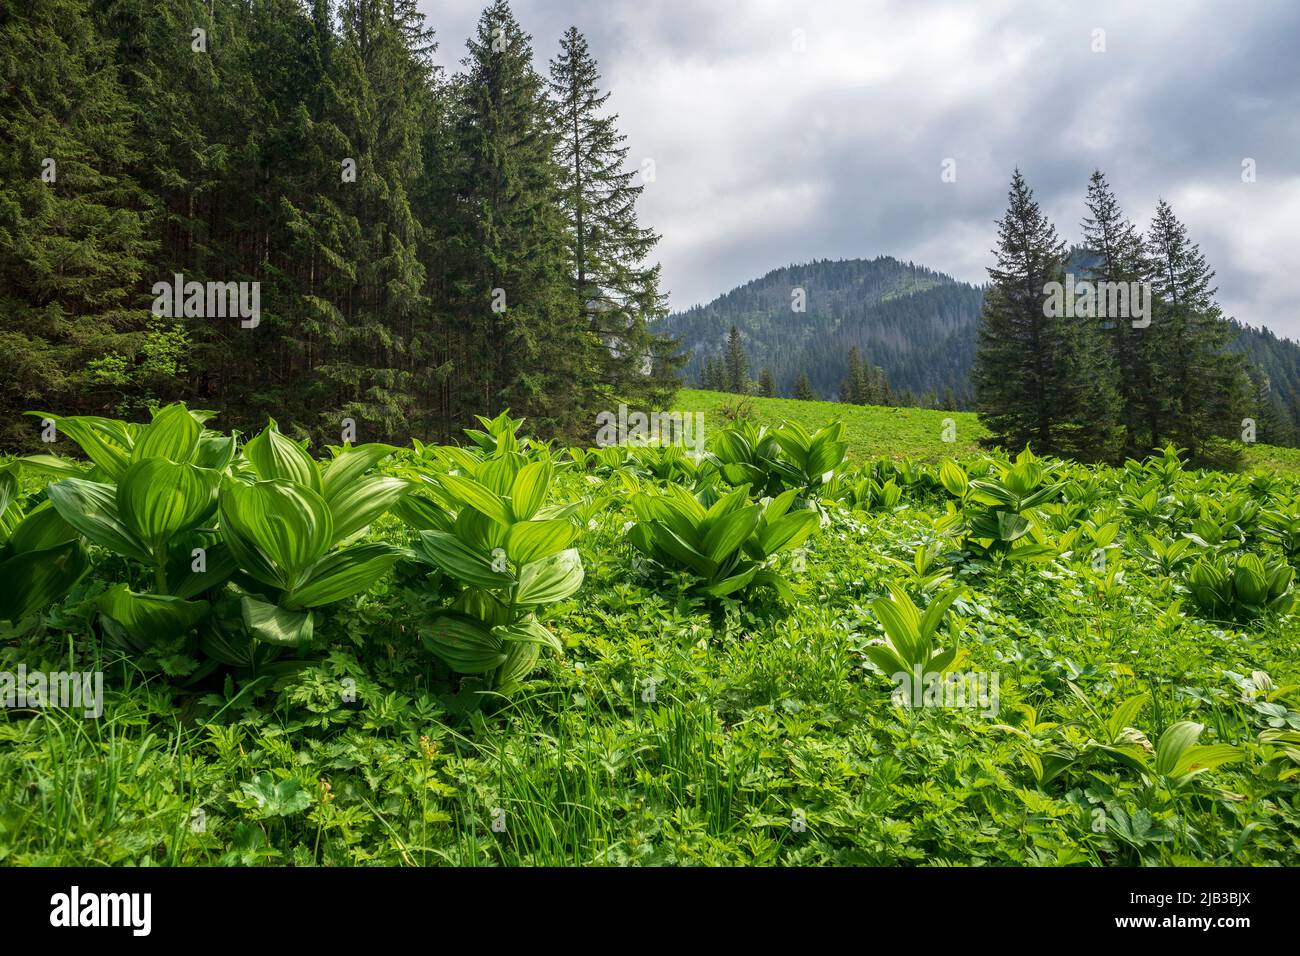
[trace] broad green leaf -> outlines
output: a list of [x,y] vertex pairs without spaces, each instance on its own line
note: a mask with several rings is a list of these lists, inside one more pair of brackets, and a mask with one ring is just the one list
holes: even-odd
[[1202,724],[1190,721],[1180,721],[1168,727],[1160,737],[1157,749],[1155,765],[1156,772],[1165,776],[1172,776],[1175,768],[1186,752],[1194,746],[1204,728]]
[[1118,705],[1107,722],[1107,731],[1112,742],[1118,740],[1124,729],[1131,726],[1141,710],[1150,699],[1150,694],[1142,693],[1126,700]]
[[388,510],[411,490],[411,484],[403,479],[378,476],[356,477],[346,485],[337,489],[332,499],[327,501],[333,518],[334,533],[333,538],[334,543],[345,541],[357,534]]
[[545,520],[522,520],[512,525],[506,535],[505,548],[509,560],[519,566],[548,557],[566,549],[578,535],[579,529],[571,522],[560,519]]
[[297,443],[281,434],[273,422],[266,429],[244,446],[244,453],[262,481],[283,480],[307,487],[318,494],[323,490],[319,469],[313,458]]
[[877,617],[881,622],[890,641],[897,650],[901,658],[908,664],[923,663],[919,661],[920,651],[919,617],[913,605],[909,614],[894,600],[880,598],[873,601],[871,606]]
[[539,645],[529,642],[515,642],[506,645],[506,659],[500,666],[495,676],[494,690],[507,695],[518,689],[522,681],[535,669],[539,654]]
[[262,481],[250,484],[226,480],[218,497],[222,528],[258,549],[283,574],[288,585],[324,556],[333,539],[333,526],[328,507],[320,495],[301,485],[282,480]]
[[80,541],[73,540],[48,549],[17,553],[0,563],[0,620],[18,621],[42,610],[64,597],[89,570],[90,562]]
[[762,568],[760,564],[753,562],[747,562],[737,566],[739,570],[725,578],[700,588],[701,593],[716,597],[723,597],[749,586],[755,579]]
[[437,475],[437,481],[459,502],[477,511],[490,519],[508,527],[514,520],[504,500],[497,494],[475,480],[461,476],[445,475]]
[[259,600],[250,596],[242,596],[240,603],[242,619],[245,626],[256,639],[271,644],[290,646],[300,646],[311,641],[314,627],[313,614],[309,611],[288,609]]
[[919,629],[920,636],[927,641],[931,640],[949,607],[962,591],[961,587],[955,587],[935,597],[927,607],[921,618]]
[[145,644],[153,644],[186,635],[208,614],[209,604],[205,601],[189,601],[173,596],[134,593],[124,584],[118,584],[103,594],[98,601],[99,610],[122,627],[131,637]]
[[[118,511],[122,523],[132,535],[152,550],[162,547],[175,535],[197,527],[212,516],[215,510],[215,495],[219,474],[189,464],[177,463],[161,456],[138,461],[127,469],[119,481],[116,496]],[[183,413],[184,420],[194,423],[188,413]]]
[[893,680],[897,674],[910,674],[911,670],[908,664],[902,660],[892,648],[882,645],[869,645],[862,650],[866,655],[882,672],[887,679]]
[[942,485],[952,495],[959,498],[964,497],[969,487],[969,480],[964,470],[954,462],[950,460],[944,462],[940,469],[939,478]]
[[347,598],[367,589],[386,575],[395,562],[408,554],[404,550],[384,543],[358,544],[329,555],[313,567],[303,583],[285,595],[284,604],[289,607],[302,608],[317,607]]
[[1180,779],[1194,776],[1224,764],[1244,760],[1244,754],[1239,748],[1225,744],[1199,745],[1191,747],[1182,753],[1168,774],[1171,778]]
[[788,549],[797,548],[817,528],[819,521],[817,514],[811,511],[799,511],[784,515],[775,521],[771,521],[759,531],[757,542],[764,556],[769,556]]
[[797,600],[797,596],[788,582],[778,573],[769,569],[763,569],[754,575],[751,582],[752,586],[767,586],[773,588],[781,600],[787,603],[793,603]]
[[651,525],[655,545],[675,561],[686,566],[705,579],[710,579],[720,570],[717,562],[695,550],[664,524],[655,523]]
[[515,577],[508,571],[494,571],[492,559],[468,547],[453,534],[435,531],[426,531],[419,534],[417,549],[427,560],[454,578],[467,584],[491,590],[509,587],[515,583]]
[[17,481],[11,470],[0,471],[0,514],[4,513],[8,508],[11,502],[17,498]]
[[736,552],[755,530],[761,518],[761,510],[756,506],[749,506],[728,513],[717,519],[703,541],[703,550],[706,556],[719,564],[726,558]]
[[323,466],[322,473],[323,494],[327,502],[333,507],[335,497],[385,458],[399,450],[394,446],[376,443],[370,443],[345,448]]
[[36,474],[48,475],[60,478],[82,476],[85,471],[84,464],[50,455],[32,455],[17,460],[17,464],[22,468]]
[[507,657],[503,643],[478,621],[461,614],[445,613],[440,615],[430,624],[420,628],[420,636],[425,646],[440,657],[458,673],[475,674],[491,671],[503,664]]
[[236,441],[234,437],[209,432],[202,435],[193,459],[193,464],[223,473],[233,462],[236,450]]
[[63,417],[46,413],[28,413],[53,420],[59,433],[77,443],[89,459],[103,470],[106,475],[116,481],[129,464],[132,444],[131,431],[124,422],[92,416],[75,416]]
[[534,615],[529,615],[523,620],[511,625],[501,625],[492,629],[492,633],[505,642],[527,642],[549,647],[561,653],[564,651],[564,644],[556,635],[538,621]]
[[78,532],[61,517],[51,502],[47,500],[33,509],[13,528],[8,544],[13,553],[20,553],[49,550],[74,540],[78,537]]
[[520,469],[514,480],[511,490],[511,508],[514,520],[523,521],[531,519],[544,502],[552,478],[552,468],[549,461],[536,461]]
[[192,463],[202,432],[202,427],[182,404],[173,404],[157,412],[148,426],[144,428],[132,451],[131,460],[135,464],[151,458],[161,458],[177,463]]
[[194,557],[191,549],[185,550],[179,562],[174,561],[168,567],[167,577],[172,595],[187,599],[193,599],[204,592],[216,587],[231,577],[239,568],[239,564],[228,542],[216,540],[204,545],[204,570],[200,572],[194,570]]
[[579,552],[575,549],[568,549],[550,557],[523,566],[519,573],[519,584],[515,594],[515,605],[522,607],[540,606],[560,601],[575,593],[581,586],[584,574]]
[[453,526],[452,519],[445,509],[435,502],[427,498],[413,494],[408,494],[397,501],[391,509],[392,513],[414,530],[435,530],[447,532],[451,531]]
[[117,553],[148,565],[153,561],[148,547],[133,536],[119,517],[114,486],[73,478],[50,485],[47,490],[49,499],[62,518],[88,540]]

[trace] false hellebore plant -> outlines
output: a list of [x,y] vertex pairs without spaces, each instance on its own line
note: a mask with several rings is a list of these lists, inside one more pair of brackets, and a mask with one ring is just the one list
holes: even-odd
[[223,479],[218,498],[219,523],[226,542],[239,564],[238,589],[224,596],[212,628],[205,636],[204,649],[219,660],[235,664],[257,664],[259,650],[253,641],[276,646],[301,646],[311,641],[314,625],[312,610],[357,595],[386,575],[396,561],[410,552],[383,542],[356,542],[367,527],[406,495],[412,486],[403,479],[366,473],[396,448],[376,443],[340,449],[332,459],[320,466],[300,445],[280,433],[273,422],[244,448],[251,474],[239,473]]
[[203,429],[206,414],[176,404],[158,411],[148,426],[90,417],[52,418],[62,433],[78,443],[94,465],[86,477],[68,478],[50,485],[47,493],[54,510],[83,537],[144,570],[138,579],[152,582],[148,590],[134,590],[135,579],[112,586],[97,601],[107,635],[119,646],[166,661],[189,657],[199,642],[210,657],[229,664],[254,666],[279,652],[255,647],[255,640],[281,646],[304,643],[312,634],[311,608],[352,596],[382,576],[404,551],[389,545],[345,545],[406,492],[407,482],[363,474],[394,449],[379,445],[346,448],[322,469],[300,446],[279,434],[274,424],[246,446],[247,461],[236,458],[236,439]]
[[572,518],[578,504],[546,506],[554,471],[549,451],[540,448],[532,462],[511,439],[519,421],[503,422],[491,442],[479,442],[490,457],[462,448],[441,449],[448,471],[423,474],[431,497],[411,497],[397,512],[418,531],[416,554],[448,578],[456,597],[450,608],[439,608],[420,632],[423,643],[459,674],[481,675],[487,689],[505,695],[517,690],[536,665],[542,646],[563,652],[564,644],[538,618],[543,609],[569,597],[581,587],[584,573],[578,550],[571,546],[580,532]]
[[819,514],[811,510],[790,511],[799,489],[789,489],[773,498],[757,503],[748,502],[749,486],[743,485],[719,498],[708,508],[686,489],[671,483],[661,494],[639,493],[632,498],[632,506],[640,521],[629,531],[632,544],[664,569],[683,568],[697,579],[691,590],[709,597],[723,597],[753,586],[765,585],[774,588],[783,600],[792,601],[795,596],[787,581],[768,565],[769,559],[781,552],[798,548],[819,524]]
[[192,412],[179,403],[156,412],[150,425],[141,425],[87,416],[65,417],[47,415],[64,435],[78,443],[94,466],[86,477],[67,478],[48,486],[47,495],[56,512],[85,539],[121,557],[145,572],[140,578],[151,580],[153,590],[137,591],[128,583],[115,584],[97,600],[107,636],[118,646],[138,653],[189,652],[195,645],[191,632],[210,610],[209,602],[197,598],[226,579],[235,568],[230,552],[221,545],[211,524],[216,512],[216,488],[234,456],[234,440],[203,429],[206,413]]

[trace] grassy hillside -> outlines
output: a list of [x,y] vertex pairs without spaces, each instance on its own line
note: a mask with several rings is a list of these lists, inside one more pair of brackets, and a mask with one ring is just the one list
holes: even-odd
[[[923,461],[935,461],[980,452],[978,441],[989,434],[974,413],[922,409],[848,405],[840,403],[776,398],[750,398],[751,417],[765,424],[775,424],[783,420],[791,420],[812,429],[834,420],[843,420],[851,459],[860,460],[882,455],[913,458]],[[706,435],[725,426],[727,419],[723,409],[736,406],[738,397],[732,394],[697,390],[681,390],[674,408],[684,411],[705,413]],[[1242,463],[1243,470],[1300,474],[1300,450],[1257,444],[1245,447]],[[950,444],[943,441],[944,425],[949,418],[956,426],[956,440]]]
[[[753,419],[765,424],[776,424],[783,420],[793,421],[813,430],[836,420],[844,421],[850,457],[855,460],[869,459],[882,454],[934,461],[979,452],[977,441],[988,434],[974,413],[937,411],[928,409],[846,405],[841,403],[777,398],[753,398],[744,400],[750,404]],[[674,403],[676,409],[691,412],[704,412],[706,435],[727,425],[724,407],[735,407],[738,397],[732,394],[697,390],[682,390]],[[945,421],[949,418],[955,425],[955,442],[943,442]]]

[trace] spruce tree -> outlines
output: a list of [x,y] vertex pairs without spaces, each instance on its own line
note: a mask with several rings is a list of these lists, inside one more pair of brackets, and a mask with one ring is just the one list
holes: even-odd
[[853,404],[868,404],[873,397],[870,373],[863,361],[860,348],[853,346],[849,349],[847,375],[840,388],[840,401]]
[[[1125,427],[1124,448],[1130,454],[1141,455],[1161,443],[1163,424],[1160,400],[1154,389],[1153,368],[1155,337],[1150,325],[1134,325],[1134,316],[1099,316],[1094,319],[1108,346],[1101,360],[1113,368],[1120,401],[1120,415]],[[1083,278],[1092,283],[1098,303],[1110,304],[1108,297],[1101,292],[1102,283],[1123,283],[1126,288],[1146,280],[1149,271],[1141,237],[1136,228],[1125,216],[1103,173],[1098,169],[1091,175],[1086,198],[1087,214],[1081,224],[1086,262]]]
[[701,387],[706,390],[717,391],[728,391],[726,372],[723,360],[718,355],[710,355],[705,362],[702,376]]
[[765,366],[761,372],[759,378],[757,385],[757,394],[763,397],[776,397],[777,393],[776,385],[774,376],[770,366]]
[[560,141],[544,82],[533,67],[531,39],[518,24],[506,0],[497,0],[482,13],[458,82],[456,110],[457,204],[464,218],[458,224],[458,267],[452,279],[452,304],[463,349],[459,378],[474,385],[460,394],[459,419],[468,419],[471,412],[494,414],[505,408],[533,419],[544,430],[575,434],[588,427],[600,398],[593,387],[600,341],[583,319],[569,272],[570,242],[560,204],[564,171],[555,161]]
[[1014,449],[1030,444],[1040,454],[1072,455],[1084,460],[1113,458],[1121,436],[1117,424],[1118,398],[1097,330],[1091,322],[1053,314],[1047,303],[1048,284],[1064,282],[1064,243],[1041,210],[1018,168],[1012,176],[1007,213],[998,223],[998,245],[981,316],[973,378],[980,417],[996,440]]
[[793,397],[798,400],[811,401],[816,400],[816,396],[812,388],[805,370],[801,370],[799,373],[795,383]]
[[651,403],[664,400],[678,384],[677,370],[684,359],[675,358],[677,342],[653,332],[650,324],[666,313],[666,299],[659,290],[659,266],[645,262],[660,237],[638,223],[635,206],[644,186],[633,181],[638,171],[627,168],[628,147],[617,127],[618,115],[603,112],[610,93],[599,89],[600,74],[583,35],[573,26],[561,38],[559,55],[550,62],[550,89],[557,119],[556,163],[564,170],[559,202],[567,223],[570,278],[574,296],[586,321],[605,348],[598,353],[600,382],[615,396]]
[[1237,436],[1241,419],[1249,401],[1249,385],[1242,356],[1226,351],[1232,330],[1215,301],[1214,273],[1197,245],[1189,240],[1186,229],[1167,202],[1160,199],[1147,236],[1147,253],[1152,262],[1153,302],[1153,327],[1158,331],[1158,350],[1154,368],[1155,387],[1168,411],[1168,437],[1198,459],[1214,436]]
[[725,387],[727,391],[742,394],[749,393],[751,384],[748,369],[748,360],[738,328],[733,325],[729,331],[725,355]]

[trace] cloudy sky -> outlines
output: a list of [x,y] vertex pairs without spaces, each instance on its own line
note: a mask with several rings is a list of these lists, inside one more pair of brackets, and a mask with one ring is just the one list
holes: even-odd
[[[656,172],[639,205],[642,221],[664,235],[657,252],[674,309],[700,303],[780,265],[812,259],[894,255],[973,282],[983,282],[1011,171],[1019,165],[1065,239],[1077,239],[1089,172],[1103,169],[1130,217],[1145,229],[1158,196],[1169,200],[1218,272],[1219,300],[1229,315],[1300,339],[1300,314],[1293,291],[1300,267],[1300,10],[1295,0],[1101,2],[869,0],[661,0],[515,0],[513,6],[543,67],[570,23],[586,33],[631,149],[630,164],[652,159]],[[439,61],[454,70],[485,0],[420,1],[440,40]],[[955,183],[940,178],[946,159],[955,160]],[[1243,160],[1254,160],[1255,182],[1243,182]]]

